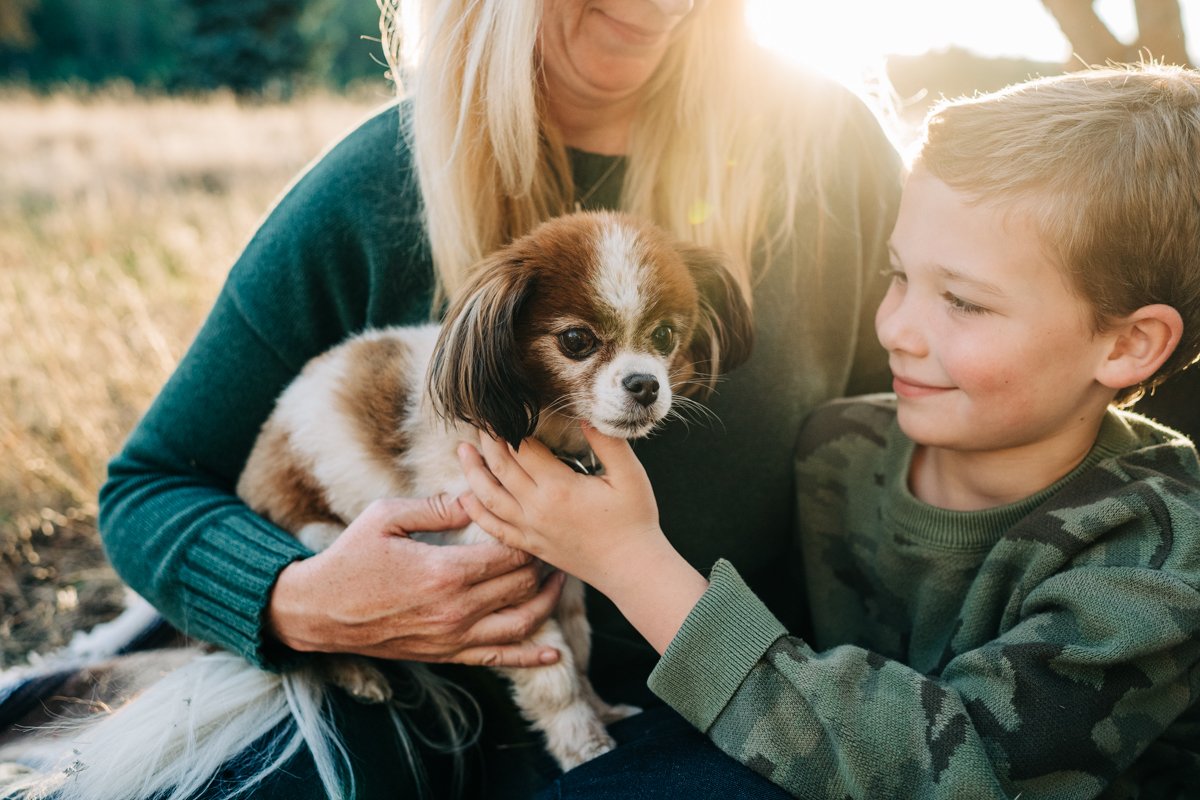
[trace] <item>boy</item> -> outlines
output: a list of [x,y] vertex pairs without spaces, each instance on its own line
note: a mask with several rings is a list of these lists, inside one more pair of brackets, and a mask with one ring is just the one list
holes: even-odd
[[532,443],[518,452],[484,439],[484,463],[470,447],[462,450],[473,492],[463,505],[491,533],[583,579],[605,594],[664,656],[650,679],[651,688],[725,751],[798,797],[989,798],[1195,797],[1200,789],[1200,470],[1192,443],[1167,429],[1116,408],[1195,360],[1200,352],[1200,74],[1149,65],[1072,74],[941,107],[931,114],[923,147],[907,183],[892,240],[893,276],[875,323],[894,375],[894,395],[835,402],[810,417],[797,444],[798,528],[814,631],[807,637],[790,636],[724,561],[706,579],[677,555],[659,528],[652,494],[628,446],[586,431],[608,473],[600,480],[575,476]]

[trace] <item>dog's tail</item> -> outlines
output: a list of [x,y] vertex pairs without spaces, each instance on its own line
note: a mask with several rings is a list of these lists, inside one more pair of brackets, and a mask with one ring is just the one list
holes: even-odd
[[[263,671],[229,653],[197,655],[183,667],[174,670],[112,713],[46,728],[47,737],[26,737],[20,744],[0,749],[0,757],[18,760],[33,769],[27,778],[0,788],[0,795],[61,800],[105,800],[124,799],[185,800],[211,784],[225,766],[237,761],[238,785],[223,788],[222,797],[245,797],[304,747],[308,748],[328,797],[340,800],[356,796],[348,756],[331,719],[330,689],[306,670],[279,675]],[[407,665],[406,684],[414,687],[408,703],[438,710],[445,733],[435,741],[409,728],[400,707],[388,707],[396,732],[416,781],[422,782],[422,769],[414,736],[429,747],[458,754],[470,743],[477,727],[462,702],[463,693],[420,665]]]

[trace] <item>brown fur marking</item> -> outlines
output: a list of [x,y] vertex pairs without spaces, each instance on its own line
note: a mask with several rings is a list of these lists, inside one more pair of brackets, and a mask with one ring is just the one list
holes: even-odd
[[250,507],[284,529],[294,534],[306,525],[315,522],[324,522],[342,525],[347,524],[333,513],[322,488],[310,472],[301,463],[289,440],[289,434],[275,424],[267,423],[246,467],[238,490]]
[[406,417],[409,403],[414,401],[413,390],[419,391],[420,383],[415,387],[409,385],[409,370],[412,354],[404,343],[391,338],[363,339],[353,344],[347,353],[348,365],[345,388],[337,394],[341,412],[351,421],[364,448],[385,470],[404,479],[397,462],[410,444],[401,424]]

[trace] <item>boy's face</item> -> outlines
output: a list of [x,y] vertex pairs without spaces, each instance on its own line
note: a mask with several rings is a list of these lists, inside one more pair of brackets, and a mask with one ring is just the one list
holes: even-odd
[[994,451],[1034,446],[1070,437],[1090,445],[1100,419],[1114,392],[1095,381],[1096,370],[1109,353],[1105,336],[1092,334],[1090,306],[1071,290],[1059,268],[1043,253],[1038,234],[1026,214],[986,204],[969,204],[968,198],[918,168],[907,182],[891,241],[893,282],[876,315],[876,333],[889,354],[902,430],[918,444],[964,451]]

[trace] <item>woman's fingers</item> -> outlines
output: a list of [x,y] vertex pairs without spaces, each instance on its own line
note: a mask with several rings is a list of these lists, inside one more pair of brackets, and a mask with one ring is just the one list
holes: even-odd
[[542,568],[540,564],[529,564],[521,568],[476,584],[467,590],[465,599],[478,619],[505,608],[527,602],[538,595],[539,591],[543,589],[541,578]]
[[459,653],[454,662],[475,666],[506,667],[536,667],[556,663],[562,655],[555,649],[532,642],[526,642],[514,645],[487,646],[467,649]]
[[448,561],[448,568],[460,570],[461,583],[467,587],[491,580],[519,569],[531,563],[532,557],[526,552],[498,543],[484,541],[472,544],[444,545],[438,547],[435,554]]
[[522,642],[528,638],[549,618],[559,599],[566,577],[564,573],[556,572],[545,581],[536,595],[527,601],[502,608],[481,618],[472,626],[464,637],[464,648]]

